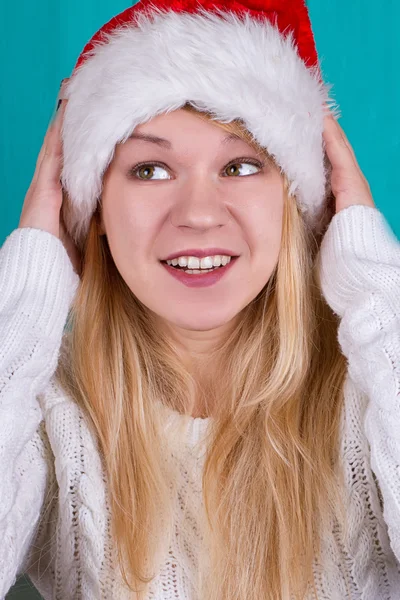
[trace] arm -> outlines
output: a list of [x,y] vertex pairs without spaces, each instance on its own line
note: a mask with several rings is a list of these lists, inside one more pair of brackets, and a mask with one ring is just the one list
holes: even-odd
[[341,319],[338,332],[338,339],[342,350],[348,361],[349,376],[355,384],[369,399],[364,422],[365,433],[371,449],[371,467],[377,478],[383,498],[383,515],[387,524],[392,548],[396,558],[400,563],[400,245],[379,210],[368,206],[353,205],[335,214],[322,242],[317,264],[322,292],[330,306]]
[[63,244],[57,237],[43,230],[25,227],[14,230],[8,237],[0,250],[0,496],[0,597],[4,596],[15,581],[17,573],[22,572],[39,523],[41,513],[52,475],[51,458],[43,445],[42,414],[36,396],[43,392],[56,368],[64,327],[71,302],[79,281]]

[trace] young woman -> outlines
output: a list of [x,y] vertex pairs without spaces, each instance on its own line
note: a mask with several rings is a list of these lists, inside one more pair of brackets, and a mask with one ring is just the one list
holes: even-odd
[[108,22],[86,47],[61,95],[64,99],[46,135],[17,228],[7,238],[0,252],[0,403],[1,499],[0,594],[3,598],[19,573],[27,572],[45,599],[122,599],[129,598],[223,600],[338,599],[391,600],[400,597],[400,247],[374,200],[321,81],[307,12],[302,2],[209,4],[138,4]]

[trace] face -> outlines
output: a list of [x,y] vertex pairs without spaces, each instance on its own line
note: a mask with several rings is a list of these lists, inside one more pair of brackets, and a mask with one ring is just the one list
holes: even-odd
[[[117,146],[114,158],[104,177],[101,220],[102,233],[106,234],[112,255],[119,272],[136,297],[171,329],[182,332],[223,332],[232,324],[242,309],[251,302],[267,283],[278,259],[281,240],[283,205],[283,179],[278,169],[244,141],[186,111],[181,109],[156,117],[135,129],[134,136],[156,136],[154,140],[133,138]],[[188,274],[163,262],[171,256],[233,256],[229,263],[209,273]],[[205,260],[201,266],[192,260],[186,268],[211,265]]]

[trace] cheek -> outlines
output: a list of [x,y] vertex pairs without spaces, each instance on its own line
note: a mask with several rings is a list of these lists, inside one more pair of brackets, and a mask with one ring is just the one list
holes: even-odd
[[163,217],[160,211],[156,211],[150,199],[142,200],[138,197],[133,197],[131,192],[121,190],[106,198],[103,209],[103,216],[110,248],[122,260],[124,254],[131,262],[144,257],[151,247],[161,226]]
[[266,198],[264,193],[262,196],[253,196],[252,201],[247,204],[240,216],[241,221],[246,232],[246,236],[250,247],[250,253],[254,255],[262,255],[266,253],[277,256],[279,252],[281,242],[283,218],[283,192],[278,189],[270,193]]
[[283,195],[276,194],[271,196],[265,202],[265,197],[259,203],[253,204],[252,209],[247,212],[247,237],[249,249],[251,268],[250,268],[248,285],[251,298],[255,296],[267,283],[278,262],[281,247],[283,216]]

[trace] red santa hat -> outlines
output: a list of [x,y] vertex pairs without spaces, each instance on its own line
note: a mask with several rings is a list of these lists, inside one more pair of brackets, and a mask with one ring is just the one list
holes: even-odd
[[313,230],[320,229],[329,190],[329,162],[326,158],[322,133],[324,116],[330,109],[336,117],[339,109],[329,95],[331,86],[323,82],[309,16],[304,0],[177,0],[172,2],[143,0],[114,17],[97,32],[83,49],[65,89],[65,95],[68,99],[63,124],[64,159],[61,180],[68,196],[63,208],[66,227],[81,248],[102,190],[102,176],[112,160],[116,144],[125,142],[136,126],[163,112],[178,109],[187,102],[225,122],[240,118],[259,144],[269,151],[290,181],[290,193],[295,194],[306,221]]

